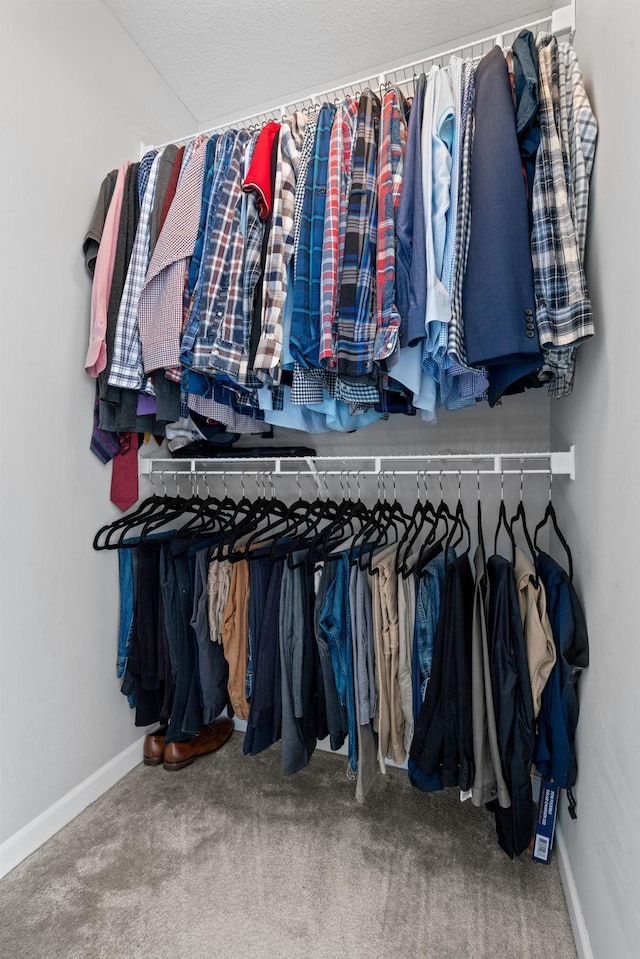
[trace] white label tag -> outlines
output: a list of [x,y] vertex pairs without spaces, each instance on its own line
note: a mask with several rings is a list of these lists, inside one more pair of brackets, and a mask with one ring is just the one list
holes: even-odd
[[460,801],[463,802],[471,798],[472,796],[472,790],[470,790],[464,791],[460,790]]

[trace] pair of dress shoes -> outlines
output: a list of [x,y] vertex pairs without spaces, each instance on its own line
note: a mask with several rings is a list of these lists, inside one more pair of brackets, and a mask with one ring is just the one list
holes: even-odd
[[154,732],[146,735],[143,750],[143,761],[145,765],[163,765],[164,769],[171,771],[177,771],[191,764],[199,756],[208,754],[217,750],[228,740],[234,728],[232,720],[223,718],[209,724],[202,726],[198,733],[187,740],[165,744],[167,727],[162,727]]

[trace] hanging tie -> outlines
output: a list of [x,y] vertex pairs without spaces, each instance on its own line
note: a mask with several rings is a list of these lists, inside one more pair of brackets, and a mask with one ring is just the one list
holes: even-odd
[[110,498],[112,502],[124,512],[138,501],[138,456],[139,438],[137,433],[133,432],[120,433],[120,450],[113,460],[113,468]]
[[94,413],[93,426],[90,447],[91,451],[99,458],[102,463],[106,463],[113,459],[120,450],[119,436],[117,432],[111,432],[103,430],[99,427],[99,390],[98,383],[96,380],[96,388],[94,404]]

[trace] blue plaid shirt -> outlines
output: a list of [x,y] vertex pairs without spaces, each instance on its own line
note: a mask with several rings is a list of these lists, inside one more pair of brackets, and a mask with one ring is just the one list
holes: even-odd
[[324,104],[318,119],[312,156],[308,168],[300,222],[300,231],[295,269],[295,281],[293,291],[293,311],[290,336],[290,353],[302,366],[319,367],[320,318],[321,303],[320,290],[322,263],[322,250],[328,165],[329,141],[336,108],[333,104]]
[[210,268],[208,262],[209,252],[212,241],[212,229],[219,201],[220,201],[237,131],[225,131],[217,146],[217,156],[215,162],[207,212],[199,272],[190,305],[188,319],[185,325],[181,346],[181,362],[184,367],[194,368],[194,347],[199,330],[200,318],[200,305],[207,282],[207,272]]
[[193,254],[189,268],[187,283],[185,289],[185,299],[188,304],[196,287],[202,262],[209,204],[214,175],[216,156],[216,149],[219,137],[216,133],[208,142],[206,150],[201,209],[199,227]]

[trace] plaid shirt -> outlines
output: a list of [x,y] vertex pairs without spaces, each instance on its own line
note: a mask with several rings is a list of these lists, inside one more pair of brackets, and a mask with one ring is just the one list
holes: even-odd
[[150,246],[150,220],[153,204],[161,154],[159,152],[153,160],[141,207],[139,220],[118,314],[113,351],[108,383],[112,386],[136,390],[142,389],[144,385],[142,353],[137,316],[138,303],[145,279],[149,260]]
[[470,167],[474,129],[473,106],[475,91],[475,69],[471,60],[465,60],[462,66],[461,87],[454,87],[454,102],[460,105],[460,163],[454,256],[452,268],[451,317],[449,324],[445,382],[445,392],[442,397],[444,405],[450,409],[461,408],[474,399],[482,396],[488,388],[488,379],[484,370],[469,368],[466,363],[462,309],[462,291],[467,259],[470,231]]
[[209,196],[200,266],[194,290],[188,304],[184,308],[184,330],[182,339],[180,359],[183,366],[192,369],[194,362],[194,346],[198,334],[200,319],[199,314],[201,302],[207,288],[207,273],[209,266],[210,247],[213,240],[212,230],[225,181],[237,131],[229,130],[218,140],[213,170],[213,177]]
[[396,304],[396,219],[402,189],[403,161],[407,137],[407,107],[403,94],[393,86],[384,95],[381,114],[378,181],[377,188],[378,217],[377,232],[376,275],[377,309],[376,317],[377,329],[374,350],[374,360],[384,361],[387,370],[397,361],[398,339],[401,319]]
[[[595,148],[596,124],[590,109],[582,115],[580,143],[580,153],[584,144],[589,162],[582,155],[577,180],[572,179],[571,154],[563,151],[561,114],[568,109],[571,113],[573,104],[561,101],[558,80],[559,66],[564,73],[565,65],[558,62],[558,46],[555,37],[546,35],[538,41],[539,63],[539,91],[540,145],[537,156],[532,201],[532,253],[536,298],[536,316],[541,347],[547,350],[561,350],[577,345],[594,334],[593,319],[582,262],[582,249],[577,233],[579,222],[584,227],[588,197],[588,178]],[[571,391],[573,359],[565,353],[559,357],[561,368],[561,382],[552,381],[549,391],[556,395]],[[580,75],[577,69],[578,87],[583,91]],[[586,96],[582,93],[582,104],[587,103]],[[552,357],[546,354],[547,365]],[[565,130],[568,140],[568,125]]]
[[319,367],[321,258],[324,225],[329,143],[336,107],[331,104],[323,104],[317,122],[313,153],[309,164],[301,216],[300,231],[293,295],[293,308],[290,337],[290,353],[302,366]]
[[252,416],[247,416],[236,412],[228,406],[219,402],[212,398],[203,397],[195,394],[188,394],[187,401],[188,409],[210,419],[224,424],[229,432],[255,434],[263,432],[265,428],[263,420]]
[[[252,323],[256,290],[261,274],[261,252],[267,223],[261,219],[257,193],[253,190],[243,191],[241,220],[243,235],[242,291],[243,305],[243,334],[245,347],[249,342]],[[243,353],[238,370],[237,381],[240,385],[259,386],[259,380],[249,371],[249,357]],[[245,155],[244,179],[247,176],[259,134],[257,132],[248,146]]]
[[214,176],[216,157],[216,151],[219,135],[216,134],[209,139],[206,149],[202,187],[202,196],[200,206],[200,216],[197,235],[193,254],[189,266],[187,284],[185,288],[185,300],[187,307],[196,287],[200,271],[203,255],[209,203]]
[[380,100],[371,90],[363,92],[360,100],[352,165],[352,176],[344,244],[344,254],[337,320],[338,332],[337,353],[339,373],[349,376],[362,376],[372,372],[376,325],[374,308],[375,296],[375,248],[377,228],[376,183],[376,159],[380,114]]
[[318,118],[314,113],[308,117],[300,157],[296,182],[294,221],[294,246],[293,250],[294,266],[294,280],[297,273],[297,258],[299,245],[300,231],[308,169],[313,154],[315,141]]
[[[558,45],[558,102],[554,106],[557,127],[560,136],[571,217],[575,228],[580,264],[584,262],[590,178],[594,160],[597,135],[597,124],[585,91],[575,50],[566,42]],[[572,391],[576,358],[576,346],[544,350],[545,363],[540,375],[551,378],[549,392],[555,396],[567,395]]]
[[338,289],[340,285],[351,171],[352,148],[359,102],[348,97],[340,105],[334,119],[330,138],[324,226],[322,249],[320,359],[328,367],[334,367],[338,364],[335,358],[336,316]]
[[299,112],[282,122],[278,147],[272,220],[265,265],[261,333],[254,363],[254,371],[263,382],[280,382],[283,330],[283,307],[287,292],[288,281],[287,270],[293,252],[294,236],[295,189],[301,147],[304,139],[306,120],[304,113]]
[[244,332],[242,272],[243,237],[240,229],[244,154],[251,136],[244,128],[236,134],[210,233],[210,241],[207,248],[201,296],[198,307],[198,331],[194,343],[191,368],[202,371],[210,369],[228,373],[233,379],[237,377],[245,343]]
[[303,367],[295,362],[293,370],[291,392],[291,401],[293,405],[321,406],[325,400],[325,390],[333,397],[334,393],[336,374],[323,370]]
[[158,154],[158,150],[151,150],[145,154],[140,162],[138,172],[138,199],[140,208],[143,202],[149,179],[150,174],[154,161]]
[[166,368],[179,368],[183,315],[183,298],[188,259],[193,253],[198,231],[205,159],[208,150],[207,141],[204,137],[197,142],[188,166],[176,191],[149,265],[137,308],[137,313],[145,372]]

